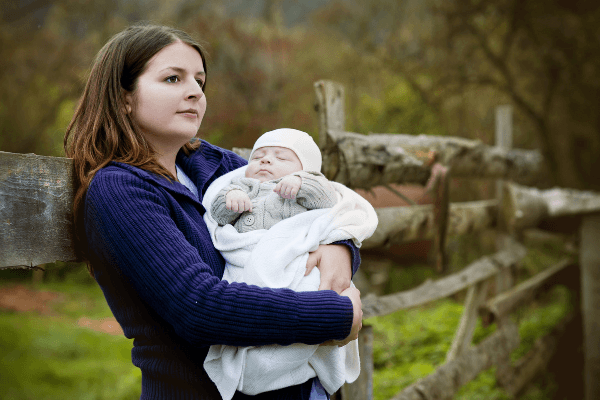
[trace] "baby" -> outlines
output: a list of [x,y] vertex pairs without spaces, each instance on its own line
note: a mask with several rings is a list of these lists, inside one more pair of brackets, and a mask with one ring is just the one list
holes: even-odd
[[335,189],[321,173],[321,155],[318,146],[307,133],[291,129],[280,129],[263,134],[257,141],[251,153],[244,177],[234,179],[231,184],[221,190],[212,205],[211,213],[220,226],[232,223],[239,233],[259,229],[269,229],[277,222],[308,210],[333,207],[337,200]]
[[[322,160],[319,148],[307,133],[291,129],[279,129],[263,134],[255,143],[247,166],[223,176],[211,184],[204,197],[203,204],[208,211],[204,216],[216,248],[221,252],[227,262],[223,280],[241,282],[274,288],[288,288],[298,291],[318,290],[320,279],[318,268],[314,268],[308,276],[304,276],[308,253],[315,250],[319,245],[347,239],[353,240],[357,246],[374,232],[378,221],[375,212],[369,203],[353,191],[338,183],[328,181],[320,172]],[[359,376],[358,342],[354,341],[343,347],[296,344],[288,346],[237,347],[221,345],[211,346],[204,367],[225,400],[229,400],[237,390],[250,395],[302,383],[313,377],[331,394],[339,389],[345,381],[352,382]]]

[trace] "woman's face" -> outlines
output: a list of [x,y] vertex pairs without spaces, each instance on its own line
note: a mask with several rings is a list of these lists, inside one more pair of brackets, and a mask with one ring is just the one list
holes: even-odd
[[126,109],[156,151],[160,153],[167,149],[178,148],[195,136],[199,128],[206,109],[206,99],[202,90],[202,86],[205,80],[205,73],[201,56],[196,49],[180,41],[177,41],[163,48],[149,60],[144,71],[138,78],[136,86],[133,92],[128,92],[125,97]]

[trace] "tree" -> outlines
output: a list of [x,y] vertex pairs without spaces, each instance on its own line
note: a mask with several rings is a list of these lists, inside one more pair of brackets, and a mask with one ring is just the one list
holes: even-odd
[[[0,43],[1,55],[0,72],[5,78],[0,88],[0,150],[21,153],[33,152],[46,155],[61,155],[64,130],[70,119],[79,94],[83,87],[83,78],[95,52],[97,43],[105,41],[109,37],[108,27],[114,20],[116,1],[89,0],[85,1],[64,0],[55,2],[34,1],[23,7],[3,7],[0,22]],[[83,18],[87,13],[93,13],[95,19]]]
[[496,104],[511,102],[517,110],[515,145],[521,147],[540,147],[544,153],[556,184],[569,187],[600,189],[600,177],[596,172],[600,167],[600,119],[597,112],[600,105],[600,39],[597,28],[600,21],[600,4],[596,2],[552,0],[410,0],[398,1],[366,1],[359,7],[336,1],[328,9],[338,8],[338,14],[346,17],[327,21],[363,52],[376,56],[407,80],[428,106],[438,114],[449,134],[483,138],[490,143],[494,120],[490,114]]

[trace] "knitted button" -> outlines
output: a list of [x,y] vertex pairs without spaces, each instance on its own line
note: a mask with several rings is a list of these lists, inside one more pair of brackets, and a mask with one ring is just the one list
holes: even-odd
[[255,219],[253,215],[246,215],[243,220],[243,223],[246,225],[250,225],[254,224]]

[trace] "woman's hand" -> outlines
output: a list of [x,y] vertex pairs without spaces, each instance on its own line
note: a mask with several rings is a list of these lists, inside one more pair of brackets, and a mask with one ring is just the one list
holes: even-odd
[[309,274],[315,266],[319,268],[320,274],[320,285],[318,290],[333,290],[340,294],[346,289],[350,287],[352,274],[351,253],[349,249],[344,245],[320,245],[317,250],[309,254],[307,263],[305,276]]
[[354,287],[350,287],[342,292],[341,295],[345,296],[350,298],[352,302],[354,312],[352,326],[350,333],[345,339],[341,340],[330,340],[321,344],[322,345],[336,345],[341,347],[358,338],[358,333],[362,327],[362,318],[363,314],[362,309],[362,303],[360,299],[360,291]]

